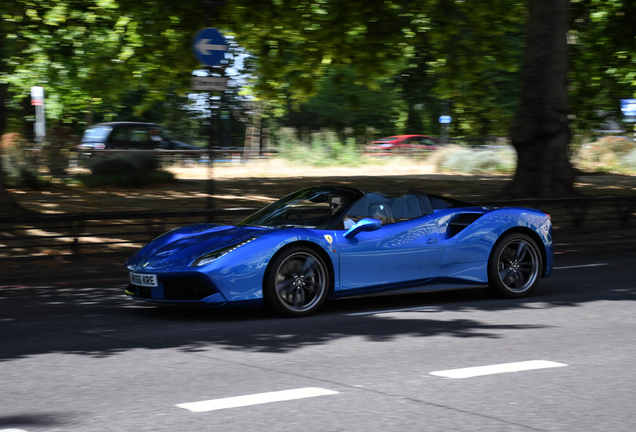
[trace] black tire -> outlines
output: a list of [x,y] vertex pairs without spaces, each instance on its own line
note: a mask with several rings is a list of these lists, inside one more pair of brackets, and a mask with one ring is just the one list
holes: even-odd
[[299,317],[308,315],[319,309],[325,301],[330,290],[330,273],[323,259],[316,253],[307,247],[299,246],[292,246],[275,257],[269,264],[263,287],[265,301],[278,314],[290,317]]
[[506,298],[520,298],[528,295],[535,290],[539,283],[543,272],[543,264],[541,254],[537,245],[529,236],[519,233],[511,233],[502,237],[497,243],[491,254],[488,265],[489,291]]

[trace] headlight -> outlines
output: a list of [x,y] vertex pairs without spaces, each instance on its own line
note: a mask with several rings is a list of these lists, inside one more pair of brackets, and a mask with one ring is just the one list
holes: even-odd
[[258,237],[252,237],[238,243],[222,248],[198,258],[192,262],[191,267],[195,267],[204,265],[208,264],[221,257],[256,239]]

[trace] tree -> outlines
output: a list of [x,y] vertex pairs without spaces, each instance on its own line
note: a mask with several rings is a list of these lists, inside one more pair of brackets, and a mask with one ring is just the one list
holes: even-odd
[[568,148],[570,141],[570,130],[568,122],[568,59],[567,40],[569,0],[529,0],[528,31],[522,79],[521,99],[518,112],[511,129],[511,138],[518,155],[517,171],[507,191],[514,196],[565,196],[573,193],[575,173],[568,156]]
[[[633,64],[636,54],[634,49],[633,2],[590,0],[575,0],[577,34],[568,33],[570,1],[566,0],[514,0],[457,2],[449,0],[405,1],[377,0],[339,2],[338,1],[282,1],[260,2],[255,11],[245,6],[232,9],[239,21],[250,23],[249,33],[238,31],[242,41],[257,54],[261,65],[257,89],[270,97],[293,98],[286,83],[297,93],[312,91],[312,85],[328,66],[340,65],[358,70],[358,80],[368,83],[391,70],[389,64],[404,58],[413,59],[418,42],[426,41],[427,73],[434,75],[436,84],[433,89],[439,98],[450,99],[465,112],[489,97],[493,77],[505,77],[506,70],[511,76],[500,83],[513,83],[520,67],[519,46],[506,43],[526,36],[518,107],[510,128],[510,137],[519,157],[517,171],[507,191],[516,196],[565,196],[573,193],[575,173],[568,156],[570,137],[568,98],[569,85],[579,99],[577,106],[582,119],[589,118],[595,107],[584,102],[599,98],[590,92],[587,82],[568,82],[568,72],[571,59],[577,67],[571,77],[592,77],[592,86],[606,83],[602,92],[609,94],[636,82]],[[487,125],[491,119],[506,119],[506,113],[494,114],[493,104],[487,104],[492,109],[475,113],[483,116],[482,124]],[[578,36],[573,42],[576,54],[589,53],[586,58],[570,59],[567,42]],[[618,102],[604,96],[604,105]],[[508,111],[513,113],[514,102],[508,105]],[[293,74],[293,80],[280,79]],[[595,59],[592,65],[585,61],[591,58]],[[273,28],[266,21],[275,23]]]
[[[0,7],[0,139],[5,129],[7,121],[7,106],[8,88],[7,84],[3,79],[5,72],[5,62],[3,61],[8,51],[6,40],[6,31],[4,23],[4,16],[8,13],[7,4],[3,3]],[[13,213],[21,211],[20,207],[12,198],[5,188],[5,175],[2,160],[4,150],[0,145],[0,207],[4,212]]]
[[608,116],[613,117],[618,121],[621,117],[617,100],[631,98],[635,95],[636,75],[633,64],[636,57],[636,27],[632,24],[636,13],[636,3],[614,0],[581,0],[571,3],[570,32],[569,36],[571,52],[570,91],[570,102],[577,108],[570,122],[574,132],[583,135],[589,134],[590,129],[596,128]]
[[[568,161],[568,50],[566,34],[574,44],[570,88],[580,111],[594,112],[594,84],[613,89],[603,100],[604,106],[636,81],[632,66],[636,53],[634,48],[633,3],[616,0],[552,0],[499,0],[489,1],[421,0],[231,0],[211,13],[203,13],[201,0],[170,2],[163,0],[18,0],[0,3],[3,16],[1,81],[14,100],[31,85],[46,81],[58,118],[78,122],[78,113],[101,109],[106,103],[116,103],[128,91],[141,89],[149,97],[139,105],[139,111],[166,97],[166,88],[186,92],[191,71],[198,67],[190,54],[190,37],[201,26],[212,25],[231,35],[252,53],[256,67],[253,93],[261,99],[280,100],[283,107],[295,107],[318,89],[318,83],[335,70],[345,70],[354,87],[364,85],[373,88],[393,77],[390,92],[401,92],[408,111],[407,124],[416,124],[418,102],[425,97],[451,101],[462,126],[479,134],[500,133],[512,122],[510,134],[519,156],[518,170],[508,190],[513,194],[531,196],[561,196],[573,192],[574,171]],[[574,22],[567,17],[570,6],[575,12]],[[521,40],[526,40],[523,60]],[[590,60],[589,73],[582,65]],[[0,126],[4,119],[0,110]]]

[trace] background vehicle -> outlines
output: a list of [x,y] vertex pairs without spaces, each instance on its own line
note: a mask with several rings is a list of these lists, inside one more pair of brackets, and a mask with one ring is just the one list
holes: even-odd
[[180,142],[174,139],[168,131],[159,125],[151,123],[129,122],[109,122],[92,125],[86,130],[77,148],[78,150],[123,149],[149,150],[154,149],[191,150],[197,150],[201,148]]
[[435,150],[439,149],[442,145],[438,139],[424,135],[399,135],[397,136],[391,136],[375,140],[367,144],[367,150],[373,152],[402,152],[425,151]]

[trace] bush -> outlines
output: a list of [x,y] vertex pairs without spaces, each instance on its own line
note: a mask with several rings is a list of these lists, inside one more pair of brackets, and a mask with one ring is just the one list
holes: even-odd
[[69,165],[70,155],[73,148],[79,141],[79,137],[73,135],[70,128],[62,126],[59,126],[49,129],[46,140],[42,147],[41,158],[41,163],[47,168],[50,175],[58,177],[64,176]]
[[15,133],[10,133],[2,136],[0,143],[0,151],[2,151],[2,167],[5,177],[8,186],[37,190],[42,189],[48,182],[40,178],[35,153],[32,145],[28,144],[24,138],[19,134]]
[[448,146],[447,148],[440,150],[440,154],[436,155],[437,166],[440,171],[446,171],[464,173],[509,173],[514,172],[516,165],[516,153],[512,147],[508,146],[503,146],[491,149],[463,148],[459,146]]
[[620,137],[605,137],[598,140],[594,143],[594,146],[600,149],[604,152],[612,153],[620,156],[629,153],[634,147],[634,143],[626,138]]
[[79,180],[85,185],[89,187],[105,186],[128,187],[138,187],[151,184],[168,183],[177,181],[172,173],[166,171],[160,170],[160,162],[156,155],[144,153],[133,153],[131,154],[122,154],[99,158],[89,161],[89,168],[92,175],[83,175],[79,176]]
[[291,128],[282,128],[278,131],[277,140],[279,151],[278,157],[291,162],[298,162],[304,164],[317,166],[345,165],[350,166],[359,165],[361,161],[361,157],[356,147],[355,138],[349,138],[343,145],[336,132],[329,130],[322,130],[311,134],[309,138],[309,142],[304,142],[299,139],[295,129]]
[[160,162],[156,155],[143,153],[133,153],[131,154],[119,154],[100,158],[96,158],[88,162],[88,167],[92,174],[105,176],[112,175],[136,173],[143,174],[159,169]]
[[19,177],[17,181],[17,186],[26,189],[37,190],[41,190],[48,182],[41,179],[36,172],[28,168],[21,168],[19,172]]
[[635,168],[632,163],[633,154],[635,150],[634,142],[622,137],[605,137],[596,141],[582,145],[576,154],[575,164],[581,169],[603,172],[629,171],[633,172]]
[[633,149],[633,150],[623,157],[621,161],[622,165],[628,170],[632,172],[636,172],[636,149]]

